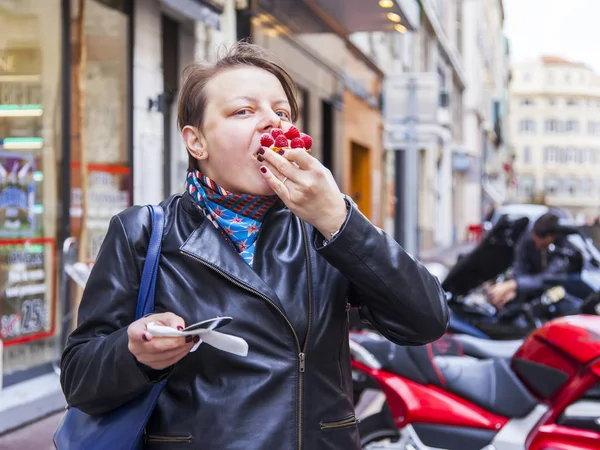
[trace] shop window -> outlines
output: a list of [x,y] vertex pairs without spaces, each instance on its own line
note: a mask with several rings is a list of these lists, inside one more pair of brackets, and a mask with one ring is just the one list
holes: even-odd
[[28,370],[49,363],[53,357],[56,316],[56,255],[58,184],[57,163],[61,158],[62,144],[60,130],[62,108],[60,90],[61,58],[61,9],[59,0],[2,2],[0,10],[0,122],[0,286],[0,337],[4,345],[2,375],[4,387],[22,380]]
[[72,178],[71,221],[72,233],[80,242],[79,260],[93,261],[105,236],[111,217],[131,204],[131,165],[129,147],[130,120],[129,89],[129,50],[130,2],[123,0],[71,0],[72,82],[72,126],[71,146]]

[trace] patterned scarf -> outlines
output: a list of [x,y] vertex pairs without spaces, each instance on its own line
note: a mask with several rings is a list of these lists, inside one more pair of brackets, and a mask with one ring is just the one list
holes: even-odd
[[252,267],[256,240],[266,214],[276,201],[277,196],[260,196],[245,194],[232,194],[221,187],[197,170],[191,170],[187,172],[186,183],[186,189],[214,226],[223,230],[228,236],[242,258]]

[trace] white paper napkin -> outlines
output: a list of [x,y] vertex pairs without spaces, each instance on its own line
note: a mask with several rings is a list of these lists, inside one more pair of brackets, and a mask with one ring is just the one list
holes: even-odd
[[248,345],[246,341],[239,337],[222,333],[209,328],[201,328],[188,331],[180,331],[174,328],[157,324],[155,322],[147,323],[147,331],[154,337],[175,337],[196,336],[200,336],[200,341],[194,345],[191,352],[196,351],[200,344],[204,342],[220,350],[228,352],[236,355],[245,357],[248,353]]

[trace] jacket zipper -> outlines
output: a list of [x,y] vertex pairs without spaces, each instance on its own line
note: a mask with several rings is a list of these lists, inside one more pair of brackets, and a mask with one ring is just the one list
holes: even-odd
[[312,316],[312,266],[310,260],[310,253],[307,234],[304,222],[301,222],[306,260],[307,279],[308,301],[308,322],[304,345],[299,357],[299,402],[298,409],[299,407],[298,449],[302,450],[302,426],[303,422],[302,418],[303,404],[303,386],[305,367],[306,350],[310,331]]
[[306,352],[312,317],[312,282],[310,258],[309,248],[304,223],[301,222],[304,243],[306,256],[308,295],[308,322],[305,340],[303,345],[301,346],[298,336],[293,326],[285,314],[273,301],[263,294],[246,284],[219,269],[210,263],[206,262],[186,251],[181,252],[218,273],[239,287],[253,293],[268,302],[271,306],[277,310],[287,323],[294,336],[297,346],[298,353],[299,387],[298,418],[298,450],[302,450],[302,433],[303,379],[306,367]]
[[155,435],[149,434],[145,434],[145,442],[148,443],[190,443],[192,440],[192,435],[182,436]]
[[345,312],[346,318],[344,330],[344,334],[343,334],[338,353],[338,365],[340,380],[340,386],[343,391],[344,388],[344,383],[342,366],[341,362],[343,347],[345,341],[345,337],[348,333],[349,317],[349,312],[351,307],[350,303],[346,302]]
[[320,426],[322,431],[346,427],[358,424],[358,420],[353,414],[351,417],[337,421],[329,422],[321,422]]

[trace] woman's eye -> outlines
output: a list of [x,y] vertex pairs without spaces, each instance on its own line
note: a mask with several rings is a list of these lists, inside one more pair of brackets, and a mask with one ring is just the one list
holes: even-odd
[[240,110],[235,113],[237,115],[241,116],[246,115],[250,113],[250,110],[246,109],[242,109],[244,110]]
[[285,111],[278,111],[277,114],[281,117],[283,117],[289,119],[290,117],[290,115]]

